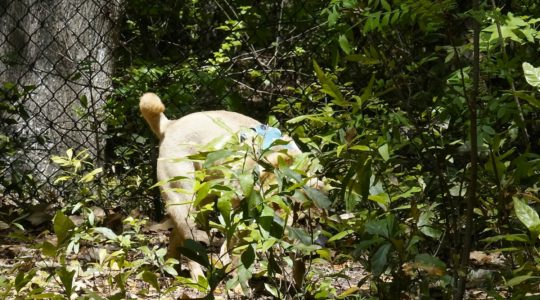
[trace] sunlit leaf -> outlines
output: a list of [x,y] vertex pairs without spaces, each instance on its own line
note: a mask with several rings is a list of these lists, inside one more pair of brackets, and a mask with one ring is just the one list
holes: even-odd
[[209,194],[211,187],[211,186],[210,182],[203,182],[197,189],[195,194],[196,196],[194,203],[195,206],[198,207],[200,205],[201,201],[205,200]]
[[114,240],[118,237],[117,236],[110,228],[104,227],[98,227],[94,228],[95,231],[102,234],[103,235],[108,239],[110,240]]
[[254,179],[251,173],[244,173],[239,176],[240,185],[242,189],[242,191],[245,197],[249,197],[250,196],[254,186]]
[[347,297],[355,294],[360,291],[360,288],[358,286],[354,286],[352,287],[351,287],[346,290],[339,295],[338,296],[339,299],[343,299],[347,298]]
[[354,230],[347,230],[340,232],[332,237],[327,241],[330,242],[331,242],[339,240],[350,234],[354,233]]
[[532,86],[538,89],[540,89],[540,67],[536,68],[531,65],[530,63],[526,62],[525,61],[522,65],[526,81]]
[[390,154],[389,156],[388,144],[385,144],[378,148],[378,151],[381,156],[385,161],[389,160]]
[[264,283],[264,286],[266,290],[267,291],[276,299],[282,298],[280,296],[280,292],[278,292],[277,288],[273,286],[268,283]]
[[79,181],[81,183],[86,183],[94,180],[95,176],[96,175],[102,172],[103,170],[102,168],[98,168],[84,175]]
[[519,199],[514,197],[513,200],[515,213],[519,220],[532,232],[538,234],[540,231],[540,218],[537,212],[523,201]]

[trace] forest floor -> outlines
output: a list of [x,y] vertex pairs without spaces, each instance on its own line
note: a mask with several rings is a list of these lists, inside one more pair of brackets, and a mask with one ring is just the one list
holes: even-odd
[[[47,241],[54,244],[57,237],[47,229],[39,231],[17,238],[8,235],[7,231],[0,231],[0,299],[10,299],[19,298],[18,295],[31,294],[33,289],[39,289],[43,294],[50,293],[62,294],[63,290],[58,276],[54,276],[54,270],[59,267],[59,263],[44,256],[34,246]],[[333,264],[320,260],[312,262],[307,268],[317,275],[311,278],[311,282],[324,281],[333,292],[327,296],[344,295],[350,293],[370,298],[374,296],[370,291],[369,274],[360,263],[349,259],[338,264]],[[99,250],[95,247],[80,247],[79,253],[68,256],[70,268],[78,270],[73,281],[74,295],[88,294],[89,290],[102,297],[108,297],[119,292],[114,280],[115,276],[120,275],[112,268],[100,269],[96,267],[99,257]],[[180,283],[172,276],[157,276],[160,293],[139,275],[140,271],[130,275],[125,285],[125,299],[196,299],[206,296],[196,289]],[[475,252],[470,254],[473,267],[471,284],[467,291],[467,299],[489,299],[483,288],[494,274],[493,267],[501,264],[501,256],[497,254],[489,254],[481,252]],[[149,249],[166,247],[169,232],[168,222],[147,224],[142,230],[149,242]],[[265,283],[269,282],[269,278],[262,277],[251,280],[249,284],[251,289],[249,298],[272,299],[271,294],[265,290]],[[226,289],[223,283],[214,292],[215,299],[233,299],[242,298],[241,295]],[[15,279],[18,274],[27,274],[32,270],[38,270],[28,283],[21,287],[22,278]],[[109,253],[116,251],[109,245],[102,245]],[[181,276],[188,276],[183,260]],[[416,299],[416,295],[404,295],[401,299]],[[8,292],[9,280],[15,283],[16,292],[12,287]]]

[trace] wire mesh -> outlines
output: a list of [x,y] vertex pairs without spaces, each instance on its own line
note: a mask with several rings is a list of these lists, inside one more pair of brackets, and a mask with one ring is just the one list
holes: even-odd
[[88,149],[93,167],[104,167],[106,178],[96,182],[100,200],[120,204],[125,208],[129,203],[158,205],[156,192],[147,190],[154,182],[153,177],[157,143],[139,115],[137,104],[139,94],[148,90],[157,91],[166,103],[168,116],[172,119],[193,111],[228,108],[264,120],[270,108],[278,99],[301,97],[302,91],[311,80],[311,58],[304,49],[312,48],[327,39],[320,29],[326,20],[321,12],[328,4],[317,1],[261,1],[248,6],[226,1],[206,1],[68,0],[5,0],[0,3],[0,113],[0,150],[5,153],[0,160],[0,206],[27,200],[51,202],[73,196],[73,186],[53,184],[61,171],[50,159],[52,155],[60,155],[70,148],[77,150]]
[[51,162],[50,156],[62,154],[67,148],[87,149],[96,165],[102,164],[105,132],[103,106],[112,89],[113,59],[113,34],[116,29],[116,12],[119,6],[119,2],[104,0],[37,1],[33,0],[10,0],[0,3],[0,76],[2,103],[2,148],[7,151],[8,144],[12,149],[2,159],[2,191],[3,197],[17,193],[17,197],[41,200],[45,197],[55,197],[62,189],[52,184],[59,171]]

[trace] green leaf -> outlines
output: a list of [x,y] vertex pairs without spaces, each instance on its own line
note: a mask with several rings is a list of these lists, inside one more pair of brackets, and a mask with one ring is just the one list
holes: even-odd
[[336,7],[333,7],[332,11],[328,11],[328,25],[331,27],[333,27],[337,22],[341,14],[337,11]]
[[371,170],[371,158],[367,155],[363,155],[359,160],[355,168],[357,182],[355,187],[358,194],[362,196],[363,200],[368,200],[370,189],[372,171]]
[[58,275],[63,285],[65,292],[69,299],[72,293],[73,284],[74,282],[75,270],[69,271],[64,267],[57,271],[57,275]]
[[81,104],[83,108],[88,108],[88,99],[86,95],[82,95],[79,99]]
[[297,172],[287,167],[281,167],[280,170],[283,174],[283,177],[297,183],[302,181],[302,175]]
[[64,243],[72,234],[71,230],[76,227],[75,226],[74,224],[62,211],[58,211],[53,219],[53,226],[55,234],[57,238],[57,242],[59,246],[60,245]]
[[[122,272],[114,276],[114,281],[119,288],[121,289],[122,293],[124,293],[125,295],[126,290],[125,286],[129,277],[130,277],[131,273],[132,272]],[[123,297],[122,299],[124,299]]]
[[298,240],[305,245],[312,245],[312,236],[306,231],[300,228],[288,227],[288,232],[290,237],[294,239]]
[[45,241],[40,247],[43,254],[44,255],[52,258],[56,256],[57,247],[52,244],[52,243]]
[[291,119],[286,122],[289,124],[296,124],[301,122],[305,120],[309,120],[314,122],[327,123],[332,123],[337,121],[334,118],[330,116],[326,113],[319,113],[321,114],[302,115]]
[[519,220],[533,233],[537,235],[540,231],[540,218],[537,212],[523,201],[514,197],[513,200],[515,213]]
[[15,279],[15,289],[18,293],[25,285],[29,283],[36,273],[36,269],[31,269],[30,271],[26,272],[22,272],[22,271],[18,273]]
[[415,256],[415,263],[416,263],[418,267],[420,267],[425,270],[429,272],[427,273],[431,275],[436,275],[443,276],[446,271],[446,264],[438,258],[434,256],[424,253],[422,253]]
[[242,208],[244,212],[245,216],[243,217],[256,217],[257,213],[259,212],[258,209],[259,205],[263,202],[262,196],[258,193],[251,193],[251,195],[244,200],[248,200],[246,201],[241,201]]
[[532,86],[538,89],[540,89],[540,67],[536,68],[531,65],[530,63],[526,62],[525,61],[522,65],[526,81]]
[[526,100],[528,103],[536,108],[540,109],[540,100],[536,99],[537,98],[533,95],[530,95],[523,92],[517,91],[516,90],[515,94],[518,98]]
[[250,268],[253,264],[255,260],[255,251],[252,245],[248,245],[247,249],[241,254],[241,261],[243,265],[246,269]]
[[392,246],[390,243],[386,243],[379,247],[379,248],[376,252],[371,259],[371,272],[372,270],[374,276],[378,276],[382,274],[387,266],[387,262],[388,254]]
[[368,56],[364,54],[352,54],[345,56],[345,58],[347,61],[358,62],[361,64],[366,65],[373,65],[378,64],[381,62],[380,61],[374,58]]
[[222,216],[226,226],[229,226],[232,208],[232,203],[233,195],[229,193],[225,193],[222,197],[219,197],[217,203],[217,207],[221,215]]
[[159,292],[160,290],[160,286],[159,284],[157,275],[154,273],[149,271],[145,271],[142,273],[142,277],[143,281],[147,282]]
[[365,151],[369,151],[371,150],[368,146],[364,145],[354,145],[356,146],[352,146],[347,149],[352,150]]
[[61,176],[57,178],[56,179],[53,183],[53,184],[57,184],[71,179],[71,176],[67,175],[65,176]]
[[419,187],[411,187],[410,189],[403,193],[392,197],[392,201],[393,201],[404,198],[409,198],[415,194],[422,191],[423,190]]
[[339,44],[344,53],[348,55],[352,52],[351,47],[347,38],[345,35],[340,35],[338,39]]
[[98,168],[84,175],[79,181],[79,183],[86,183],[90,182],[94,180],[95,176],[96,175],[102,172],[103,170],[102,168]]
[[384,161],[388,161],[390,156],[389,155],[388,144],[385,144],[378,148],[378,151],[381,156],[384,160]]
[[71,148],[67,150],[66,149],[66,154],[69,160],[71,160],[73,157],[73,149]]
[[198,186],[196,193],[196,197],[194,203],[193,203],[195,207],[199,207],[201,201],[205,200],[210,192],[211,186],[210,182],[204,182]]
[[284,225],[285,225],[281,219],[275,215],[275,211],[270,207],[265,205],[263,209],[259,218],[259,224],[261,229],[264,229],[263,234],[267,238],[270,236],[274,237],[278,239],[282,238],[284,233]]
[[264,283],[264,286],[267,291],[276,299],[282,298],[281,296],[280,298],[280,293],[277,289],[277,288],[273,286],[268,283]]
[[319,190],[308,186],[304,186],[304,190],[307,196],[314,202],[316,206],[323,209],[327,209],[331,206],[332,202],[329,200],[328,196]]
[[271,274],[276,274],[274,273],[280,274],[284,273],[283,272],[280,266],[276,260],[274,255],[273,253],[275,252],[271,251],[269,252],[270,254],[268,260],[268,272]]
[[376,235],[384,237],[388,239],[390,238],[392,232],[392,228],[394,225],[394,217],[391,215],[383,219],[379,220],[372,220],[368,221],[365,225],[365,231],[373,235]]
[[481,240],[482,242],[491,243],[497,242],[502,240],[512,242],[522,242],[526,243],[530,242],[529,237],[525,234],[508,234],[506,235],[499,235],[491,237],[486,238]]
[[95,231],[102,234],[103,235],[108,239],[111,240],[116,240],[117,236],[110,228],[104,227],[98,227],[94,228],[94,232]]
[[359,99],[359,103],[357,103],[361,106],[367,101],[373,97],[373,85],[375,81],[375,74],[372,74],[372,75],[368,84],[362,93],[362,94]]
[[391,11],[391,7],[389,3],[385,0],[381,0],[381,4],[383,8],[387,11]]
[[370,200],[378,203],[386,210],[388,209],[391,202],[391,200],[388,194],[384,192],[382,193],[381,193],[373,195],[369,195],[368,198]]
[[247,283],[252,276],[252,274],[251,270],[246,268],[242,265],[240,265],[237,269],[237,275],[240,283]]
[[[356,286],[352,286],[343,292],[339,295],[338,294],[338,299],[347,299],[351,298],[348,296],[351,296],[357,294],[359,291],[360,293],[360,287]],[[350,297],[352,298],[350,299],[355,299],[358,297]],[[362,299],[362,297],[359,297],[357,298]]]
[[254,186],[254,179],[251,173],[244,173],[239,176],[240,185],[243,193],[245,197],[249,197],[251,194],[253,190]]
[[207,251],[205,246],[198,242],[191,239],[186,239],[183,244],[183,246],[179,248],[181,254],[205,267],[209,267],[210,263],[209,263]]
[[515,277],[511,279],[506,282],[506,285],[510,287],[513,287],[522,283],[525,281],[533,279],[540,279],[540,276],[533,276],[529,274],[528,275],[524,275]]
[[344,99],[344,97],[339,88],[332,80],[328,78],[319,66],[315,60],[313,60],[313,66],[316,74],[322,86],[322,90],[333,98],[333,103],[339,106],[343,107],[347,107],[352,105]]
[[206,160],[203,165],[204,168],[208,168],[212,166],[219,160],[230,157],[233,155],[233,151],[229,150],[217,150],[219,151],[214,151],[208,154]]
[[340,232],[332,237],[327,241],[330,242],[331,242],[342,239],[343,238],[346,236],[351,234],[354,233],[354,230],[347,230]]

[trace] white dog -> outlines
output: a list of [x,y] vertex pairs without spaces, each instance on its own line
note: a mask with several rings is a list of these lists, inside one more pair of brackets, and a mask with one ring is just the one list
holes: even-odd
[[[262,124],[251,118],[238,113],[223,111],[209,111],[190,114],[177,120],[168,120],[164,113],[165,107],[157,95],[150,93],[145,93],[140,100],[140,110],[153,131],[160,140],[159,157],[157,164],[157,177],[160,182],[165,182],[160,188],[165,201],[168,213],[174,224],[168,247],[168,256],[178,258],[178,247],[182,246],[186,239],[201,241],[207,240],[206,234],[198,230],[189,215],[193,206],[185,204],[193,201],[193,183],[194,173],[201,166],[185,158],[197,153],[201,147],[223,136],[249,128],[256,128]],[[194,280],[204,275],[200,265],[193,261],[188,261],[188,267]],[[300,150],[289,137],[282,138],[291,142],[286,147],[288,156],[294,156],[300,154]],[[193,180],[180,180],[168,182],[166,181],[177,176],[189,177]],[[174,189],[188,191],[183,193],[175,192]],[[277,162],[277,156],[268,160]],[[225,128],[221,124],[225,124],[229,128]]]

